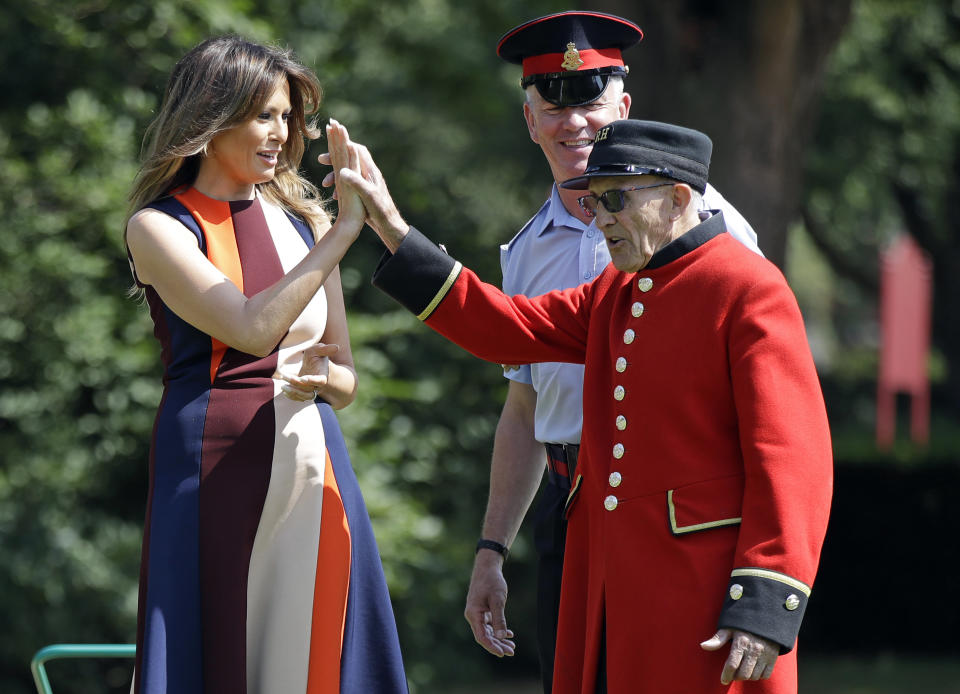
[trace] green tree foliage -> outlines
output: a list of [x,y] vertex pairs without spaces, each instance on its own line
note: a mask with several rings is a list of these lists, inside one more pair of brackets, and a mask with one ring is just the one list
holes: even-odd
[[[560,8],[547,1],[459,3],[454,0],[35,0],[0,5],[0,90],[0,219],[0,512],[0,690],[16,694],[32,691],[26,665],[35,649],[52,642],[132,641],[140,538],[143,520],[150,430],[160,395],[158,348],[144,307],[125,297],[130,281],[121,235],[126,193],[136,169],[140,138],[176,59],[205,36],[232,32],[289,45],[319,74],[326,95],[321,116],[335,116],[372,150],[407,218],[492,282],[499,280],[497,244],[508,241],[544,199],[551,178],[522,121],[518,71],[493,55],[498,35],[522,20]],[[485,500],[490,446],[505,387],[498,368],[478,361],[431,333],[368,284],[382,246],[367,232],[349,252],[342,267],[354,352],[360,377],[359,399],[339,415],[374,524],[392,592],[409,676],[417,692],[446,691],[451,683],[535,668],[529,552],[521,536],[506,567],[511,583],[510,618],[521,646],[516,659],[496,661],[476,647],[461,616],[472,552]],[[926,219],[945,250],[938,262],[957,262],[946,204],[957,180],[957,10],[946,0],[924,3],[866,0],[855,4],[854,37],[843,43],[830,72],[817,146],[808,159],[808,217],[824,228],[839,257],[875,257],[877,230],[890,229],[889,215]],[[122,691],[129,669],[113,664],[103,669],[77,666],[57,682],[57,692]],[[314,160],[325,147],[318,141],[303,164],[316,182],[326,173]],[[651,116],[655,89],[642,90],[638,74],[633,96],[652,105],[636,114]],[[926,217],[904,213],[911,198]]]
[[934,391],[935,403],[954,420],[960,404],[960,309],[954,299],[960,292],[960,229],[952,208],[960,192],[960,7],[951,0],[863,0],[856,2],[849,30],[840,42],[830,64],[814,146],[807,152],[804,226],[839,277],[833,308],[834,326],[840,342],[849,349],[834,371],[835,383],[851,397],[859,391],[860,406],[834,408],[840,420],[860,411],[860,423],[871,427],[875,352],[863,333],[871,333],[863,315],[871,315],[878,293],[878,253],[897,232],[907,231],[930,253],[934,266],[934,347],[938,356],[930,368],[942,382]]
[[[140,138],[175,60],[207,35],[231,32],[290,45],[319,75],[327,93],[322,116],[334,115],[371,147],[409,218],[494,282],[499,278],[496,244],[507,241],[541,202],[549,182],[548,172],[522,126],[516,70],[498,62],[492,50],[502,30],[546,8],[528,4],[521,12],[506,0],[487,3],[483,11],[448,0],[277,2],[241,0],[39,0],[0,6],[3,105],[0,109],[0,212],[5,222],[0,247],[0,541],[0,689],[11,694],[30,691],[27,663],[35,649],[52,642],[125,642],[133,640],[139,548],[146,493],[147,451],[153,417],[160,395],[158,348],[144,307],[125,297],[130,278],[120,235],[128,188],[136,170]],[[376,529],[395,604],[411,682],[423,692],[447,682],[477,677],[492,660],[473,644],[461,615],[472,550],[484,502],[490,442],[504,388],[498,367],[482,364],[433,335],[368,285],[380,247],[370,233],[344,259],[343,273],[361,394],[341,418]],[[51,665],[58,692],[102,691],[104,679],[121,692],[129,669],[113,664],[107,667]],[[533,668],[533,626],[529,621],[520,642],[527,655],[513,667]],[[522,589],[511,598],[523,625]],[[513,571],[526,572],[521,545]],[[306,163],[317,182],[325,172],[313,162]],[[324,151],[322,143],[313,144],[309,159]]]

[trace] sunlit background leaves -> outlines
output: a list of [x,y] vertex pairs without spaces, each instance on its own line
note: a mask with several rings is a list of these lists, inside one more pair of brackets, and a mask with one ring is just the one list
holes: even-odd
[[[136,588],[150,430],[161,390],[158,349],[146,309],[126,295],[131,282],[121,235],[127,192],[136,170],[141,138],[173,63],[207,35],[232,32],[289,45],[319,76],[326,92],[321,117],[336,117],[372,149],[408,219],[492,282],[499,282],[498,244],[506,242],[541,205],[550,184],[549,172],[523,123],[517,69],[496,59],[493,48],[501,32],[523,20],[565,7],[549,2],[422,0],[383,2],[376,0],[35,0],[0,5],[0,321],[0,690],[14,694],[32,691],[26,664],[37,648],[52,642],[132,642],[134,635]],[[786,271],[803,307],[828,400],[839,460],[921,465],[925,455],[956,461],[958,400],[960,237],[952,208],[960,192],[960,8],[952,1],[859,0],[829,66],[813,145],[806,153],[802,209],[790,226]],[[516,659],[494,662],[475,645],[460,614],[485,499],[490,447],[505,388],[501,373],[436,337],[368,284],[382,246],[367,232],[342,262],[343,282],[360,385],[357,401],[340,416],[373,522],[394,601],[411,684],[416,692],[437,692],[494,677],[535,676],[531,548],[524,532],[510,555],[511,621],[521,643]],[[900,442],[893,456],[878,457],[872,443],[877,354],[876,255],[894,232],[915,231],[936,263],[934,435],[928,452]],[[126,691],[129,667],[76,664],[57,692]],[[303,165],[317,182],[325,171],[314,162],[323,141],[311,146]],[[638,2],[638,22],[656,6]],[[724,190],[736,204],[750,191]]]

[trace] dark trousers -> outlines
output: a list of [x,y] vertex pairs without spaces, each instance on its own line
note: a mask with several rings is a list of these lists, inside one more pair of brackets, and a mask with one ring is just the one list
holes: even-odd
[[535,514],[534,535],[535,548],[538,554],[537,603],[538,652],[544,693],[551,694],[559,608],[566,530],[566,523],[563,513],[569,489],[568,480],[551,475],[553,479],[547,482],[542,490]]
[[599,658],[596,689],[596,694],[607,694],[606,652],[605,635],[605,624],[601,635],[601,640]]

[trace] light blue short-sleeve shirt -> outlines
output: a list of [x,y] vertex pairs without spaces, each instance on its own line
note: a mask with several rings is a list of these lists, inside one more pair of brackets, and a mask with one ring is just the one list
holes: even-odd
[[[509,295],[537,296],[556,289],[567,289],[595,279],[611,260],[603,235],[593,223],[586,225],[566,210],[554,184],[550,197],[536,214],[510,242],[500,247],[504,292]],[[504,372],[508,379],[532,385],[537,394],[535,418],[535,437],[538,441],[556,443],[579,443],[582,429],[583,365],[548,362],[528,365]],[[705,210],[719,210],[723,212],[728,232],[758,254],[756,235],[746,220],[709,185],[703,198]]]

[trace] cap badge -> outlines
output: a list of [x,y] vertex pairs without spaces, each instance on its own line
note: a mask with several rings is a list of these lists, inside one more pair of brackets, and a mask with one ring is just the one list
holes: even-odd
[[599,129],[595,135],[594,143],[596,143],[606,139],[610,131],[610,126]]
[[562,68],[567,71],[574,71],[584,64],[576,47],[574,42],[569,42],[567,45],[567,49],[564,54],[564,59],[561,65]]

